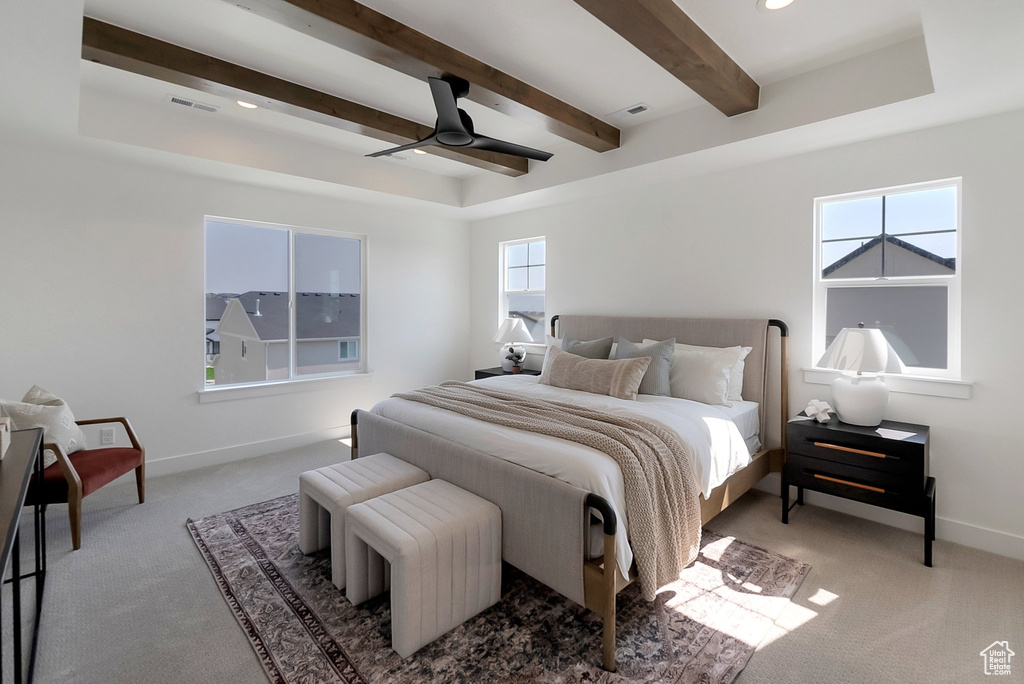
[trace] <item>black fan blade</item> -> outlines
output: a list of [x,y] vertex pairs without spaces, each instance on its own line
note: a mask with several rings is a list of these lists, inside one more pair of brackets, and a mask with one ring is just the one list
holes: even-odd
[[474,140],[469,147],[497,152],[531,159],[543,162],[549,160],[554,154],[539,150],[492,138],[483,135],[475,134]]
[[437,120],[436,131],[441,132],[466,132],[458,111],[455,94],[450,83],[441,78],[433,77],[428,77],[429,83],[434,104],[437,114]]
[[368,157],[377,157],[391,155],[391,154],[437,144],[435,137],[432,135],[425,139],[401,146],[365,155]]

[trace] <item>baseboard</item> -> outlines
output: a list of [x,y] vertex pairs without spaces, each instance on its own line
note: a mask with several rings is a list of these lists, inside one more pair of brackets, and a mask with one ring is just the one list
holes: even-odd
[[251,458],[329,440],[346,438],[350,436],[350,425],[344,425],[317,431],[206,451],[148,460],[146,464],[146,476],[150,477],[174,473]]
[[[1024,561],[1024,537],[936,516],[936,538]],[[899,528],[923,534],[924,522],[922,518],[816,492],[805,490],[805,502],[811,504]],[[771,473],[756,485],[757,489],[777,495],[780,490],[780,482],[778,473]]]

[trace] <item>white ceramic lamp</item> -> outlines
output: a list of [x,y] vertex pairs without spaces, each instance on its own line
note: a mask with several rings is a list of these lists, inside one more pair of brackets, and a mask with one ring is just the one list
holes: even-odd
[[877,426],[882,421],[889,397],[889,390],[879,373],[899,373],[903,370],[901,361],[880,330],[864,328],[862,323],[859,328],[843,328],[827,350],[817,366],[840,370],[844,372],[831,383],[832,403],[840,420],[845,423],[862,426]]
[[512,361],[506,359],[510,347],[520,354],[524,354],[525,350],[521,345],[525,343],[532,343],[533,339],[522,319],[514,318],[507,318],[500,326],[493,341],[502,344],[501,365],[504,371],[512,371]]

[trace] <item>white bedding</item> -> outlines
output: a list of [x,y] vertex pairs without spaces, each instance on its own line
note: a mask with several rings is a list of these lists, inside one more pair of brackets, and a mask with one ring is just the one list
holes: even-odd
[[[616,561],[625,577],[632,563],[632,554],[629,544],[623,480],[618,464],[608,455],[583,445],[552,437],[486,423],[459,414],[410,401],[390,397],[372,408],[374,413],[559,479],[606,498],[613,508],[626,534],[616,534]],[[508,375],[479,380],[475,384],[546,400],[567,402],[621,415],[639,416],[659,423],[676,433],[692,454],[698,489],[706,496],[727,478],[750,463],[751,453],[747,444],[752,412],[755,443],[757,428],[757,403],[737,401],[731,409],[671,397],[640,395],[636,401],[626,400],[538,384],[538,377]]]
[[715,406],[736,424],[751,454],[755,453],[760,449],[759,432],[760,426],[759,403],[751,401],[733,401],[733,407]]

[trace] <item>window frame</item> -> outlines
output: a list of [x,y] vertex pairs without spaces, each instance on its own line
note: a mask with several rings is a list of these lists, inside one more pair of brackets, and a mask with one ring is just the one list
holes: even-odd
[[[499,242],[499,294],[498,319],[495,327],[500,326],[509,315],[508,304],[508,294],[521,294],[542,295],[545,299],[545,322],[549,316],[547,309],[546,286],[548,281],[547,262],[547,252],[546,235],[531,237]],[[508,280],[508,248],[516,245],[544,241],[545,247],[544,276],[545,288],[541,290],[507,290]],[[523,346],[543,348],[547,340],[542,339],[529,343],[523,343]]]
[[[842,288],[903,287],[930,285],[944,285],[947,290],[947,368],[908,367],[903,376],[939,378],[961,380],[961,299],[963,234],[962,207],[963,202],[962,177],[949,178],[814,198],[813,239],[813,284],[810,368],[815,368],[825,349],[828,289]],[[953,275],[897,276],[866,278],[831,278],[826,280],[822,276],[822,224],[824,206],[831,203],[902,194],[949,187],[956,189],[956,269]]]
[[[257,228],[265,228],[288,231],[288,306],[289,312],[288,369],[289,377],[284,379],[215,385],[206,385],[206,363],[202,368],[202,383],[199,390],[201,403],[204,394],[211,396],[216,393],[225,393],[225,397],[232,395],[242,397],[250,394],[237,392],[249,388],[295,385],[312,381],[359,375],[368,375],[367,308],[367,264],[369,247],[367,234],[353,232],[212,215],[203,215],[203,272],[204,276],[203,293],[204,300],[206,295],[205,277],[207,252],[205,222],[226,223]],[[360,329],[359,340],[363,343],[359,352],[359,364],[356,368],[333,372],[296,374],[298,347],[296,343],[295,296],[295,237],[297,233],[359,240],[360,244]],[[258,397],[265,392],[251,393]],[[204,334],[204,357],[205,361],[205,338]]]

